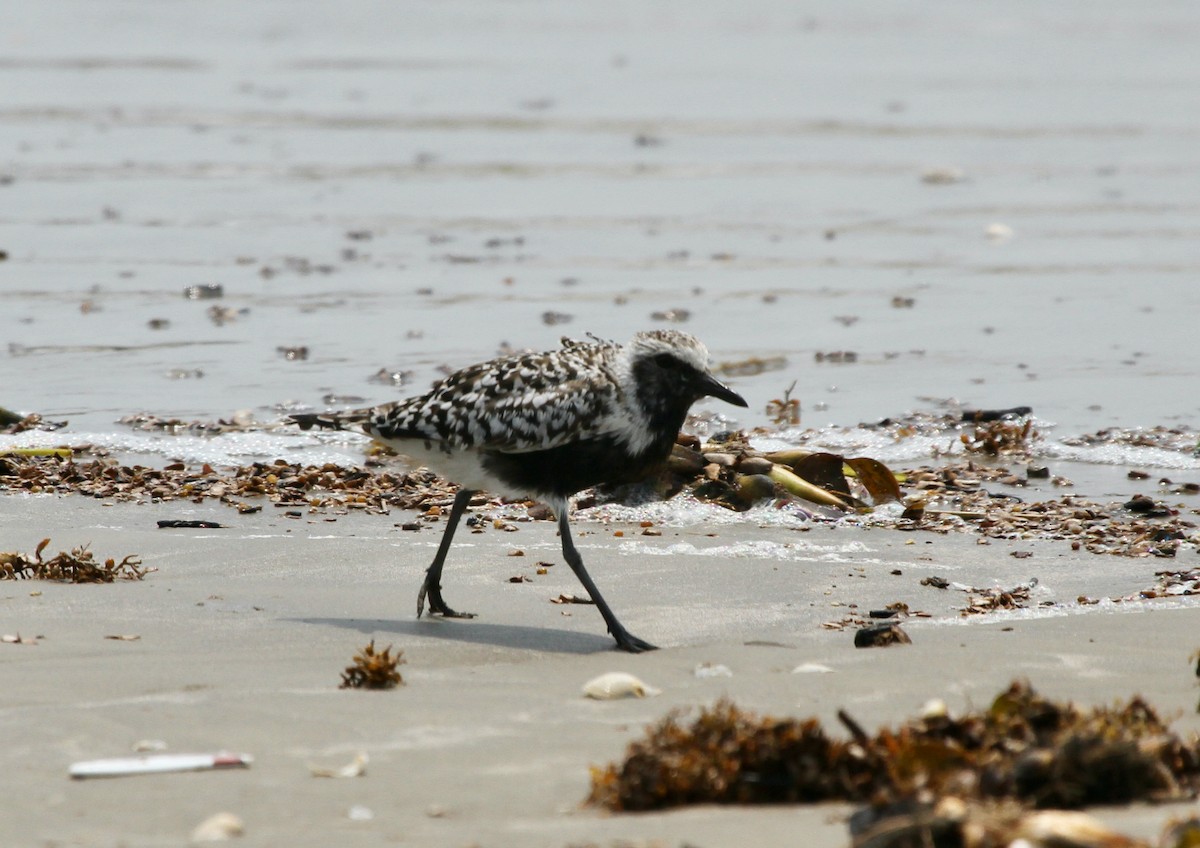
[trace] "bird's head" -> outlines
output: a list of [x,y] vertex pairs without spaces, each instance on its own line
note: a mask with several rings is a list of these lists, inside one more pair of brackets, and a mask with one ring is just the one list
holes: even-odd
[[711,396],[740,407],[748,407],[746,400],[717,379],[710,371],[709,354],[705,346],[692,335],[674,330],[656,330],[637,333],[627,347],[631,369],[639,386],[661,394],[686,399],[688,405],[701,398]]

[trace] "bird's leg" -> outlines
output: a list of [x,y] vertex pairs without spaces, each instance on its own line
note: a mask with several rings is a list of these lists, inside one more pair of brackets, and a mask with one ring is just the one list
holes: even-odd
[[418,596],[417,615],[419,619],[424,611],[426,596],[429,601],[430,613],[449,618],[473,618],[476,614],[457,612],[450,608],[442,598],[440,582],[443,566],[457,526],[474,492],[467,489],[460,489],[456,494],[438,550],[432,563],[428,569]]
[[570,533],[567,509],[563,507],[559,516],[559,524],[563,553],[567,562],[599,610],[605,621],[609,632],[616,640],[618,648],[633,653],[655,650],[655,646],[630,634],[621,624],[602,596],[587,572],[581,557],[574,544]]

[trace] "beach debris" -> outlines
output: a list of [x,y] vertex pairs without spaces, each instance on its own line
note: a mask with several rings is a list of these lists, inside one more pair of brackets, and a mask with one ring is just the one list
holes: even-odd
[[205,520],[157,520],[157,527],[160,529],[213,529],[224,528],[224,525],[217,522]]
[[366,767],[369,762],[369,758],[366,752],[358,752],[350,762],[342,766],[333,768],[321,767],[310,763],[308,767],[313,777],[328,778],[349,778],[363,776],[366,772]]
[[219,327],[236,320],[239,315],[245,315],[249,313],[249,309],[245,308],[237,309],[231,307],[220,305],[212,305],[206,311],[206,315],[213,324]]
[[654,311],[650,316],[651,320],[672,323],[682,323],[687,322],[691,316],[690,310],[679,308]]
[[296,361],[307,360],[310,352],[308,347],[303,344],[298,346],[277,346],[275,351],[288,361]]
[[791,673],[796,674],[832,673],[836,670],[823,664],[814,662],[806,662],[800,664],[793,668]]
[[817,351],[814,355],[814,362],[821,363],[827,362],[835,364],[852,364],[857,362],[859,355],[857,352],[848,350],[835,350],[831,351]]
[[1195,848],[1200,845],[1200,817],[1194,815],[1187,818],[1170,820],[1164,827],[1158,843],[1159,848]]
[[[13,435],[32,430],[47,431],[59,430],[67,425],[67,421],[52,422],[44,420],[40,414],[34,413],[22,415],[0,407],[0,434]],[[12,448],[7,451],[19,452],[21,449]]]
[[912,640],[899,624],[890,622],[882,624],[872,625],[859,628],[855,633],[854,644],[856,648],[883,647],[911,644]]
[[43,559],[43,552],[51,540],[45,537],[36,548],[33,558],[14,552],[0,552],[0,580],[35,579],[71,583],[111,583],[117,580],[140,580],[157,569],[144,567],[140,558],[135,554],[128,555],[119,562],[111,558],[99,563],[86,544],[69,552],[62,552],[49,559]]
[[57,457],[0,457],[0,490],[71,493],[117,501],[149,502],[187,499],[197,502],[212,498],[243,511],[262,507],[243,503],[245,498],[260,498],[282,505],[302,506],[311,511],[332,511],[342,513],[351,509],[386,515],[392,506],[411,509],[451,503],[456,489],[424,469],[402,474],[387,470],[373,471],[333,464],[305,465],[278,460],[219,471],[206,464],[196,467],[177,462],[161,468],[121,465],[108,458],[77,462],[63,462]]
[[[1059,810],[1031,812],[1014,803],[970,803],[950,794],[933,802],[906,802],[880,809],[869,807],[855,813],[849,818],[853,848],[996,848],[1150,848],[1149,844],[1117,833],[1090,815],[1081,812]],[[1178,844],[1163,841],[1160,846],[1174,848]]]
[[1128,501],[1123,504],[1124,508],[1132,512],[1148,517],[1166,517],[1176,513],[1169,506],[1146,495],[1139,494],[1134,496]]
[[631,697],[641,698],[661,694],[661,690],[650,686],[631,674],[623,672],[608,672],[590,680],[581,688],[585,697],[600,700],[612,700]]
[[919,584],[938,589],[955,589],[968,595],[967,605],[959,610],[962,617],[990,612],[1025,608],[1040,581],[1035,576],[1024,583],[1008,588],[996,587],[980,588],[952,582],[940,576],[931,576],[922,579]]
[[1200,737],[1183,738],[1170,731],[1149,704],[1137,697],[1110,707],[1085,708],[1040,697],[1027,683],[1015,682],[995,698],[989,708],[956,717],[944,710],[929,711],[895,728],[882,728],[872,737],[844,710],[837,713],[850,738],[831,738],[817,719],[759,717],[722,698],[685,726],[681,711],[673,711],[646,731],[644,739],[631,742],[622,761],[591,769],[591,803],[614,810],[651,810],[698,803],[809,803],[828,800],[864,801],[877,808],[950,794],[972,801],[1013,801],[1025,807],[1077,809],[1091,805],[1186,799],[1200,789]]
[[398,665],[404,664],[403,651],[397,651],[393,657],[391,644],[380,651],[376,650],[373,638],[370,643],[362,648],[353,658],[353,663],[344,670],[339,688],[391,689],[404,683],[402,676],[397,670]]
[[542,323],[548,326],[555,326],[561,324],[570,323],[575,317],[568,313],[559,312],[551,310],[542,313],[541,317]]
[[0,407],[0,427],[9,427],[24,420],[25,416],[11,411],[4,407]]
[[37,637],[22,636],[19,632],[14,634],[6,634],[0,635],[0,643],[8,644],[27,645],[38,645]]
[[968,452],[985,453],[991,456],[1014,454],[1027,456],[1031,453],[1030,441],[1038,436],[1032,425],[1032,419],[1012,420],[1004,417],[990,420],[974,422],[976,426],[972,433],[961,433],[960,439]]
[[714,373],[727,377],[744,377],[753,376],[770,371],[781,370],[787,366],[788,362],[787,358],[783,356],[772,356],[768,357],[752,357],[742,360],[730,361],[719,363],[713,367]]
[[224,296],[224,290],[222,284],[202,284],[185,287],[183,291],[183,296],[189,300],[195,300],[216,299]]
[[347,818],[352,821],[369,821],[374,819],[374,812],[368,807],[364,805],[356,804],[347,809]]
[[134,752],[141,753],[152,753],[165,751],[169,747],[166,741],[157,739],[142,739],[134,743],[131,748]]
[[942,165],[925,168],[921,173],[921,182],[931,185],[949,185],[961,182],[966,179],[965,171],[960,167],[952,165]]
[[190,838],[193,843],[200,843],[226,841],[244,835],[245,827],[242,818],[230,812],[219,812],[208,817],[193,829]]
[[1012,227],[1006,224],[999,222],[994,222],[987,225],[984,229],[984,234],[987,239],[995,243],[1005,242],[1012,239],[1015,233]]
[[76,779],[139,775],[143,774],[210,770],[249,767],[254,759],[249,755],[221,751],[216,753],[172,754],[146,754],[141,756],[92,760],[73,763],[69,768],[69,775]]
[[1155,426],[1144,428],[1106,428],[1091,434],[1065,437],[1061,439],[1062,443],[1071,446],[1086,446],[1090,447],[1119,445],[1134,447],[1150,447],[1191,456],[1198,447],[1198,434],[1196,430],[1184,427]]
[[708,662],[704,662],[696,665],[693,670],[693,673],[696,678],[733,677],[733,672],[728,666],[721,664],[715,664]]
[[571,604],[581,604],[594,605],[595,603],[592,599],[578,596],[570,593],[562,593],[555,598],[550,599],[550,603],[562,605]]
[[0,449],[0,457],[6,456],[27,457],[56,457],[70,459],[73,455],[73,450],[70,448],[31,448],[5,447]]
[[382,367],[368,378],[368,382],[399,387],[407,385],[412,381],[414,374],[411,370],[395,369]]
[[963,409],[961,413],[962,422],[979,423],[990,422],[1028,417],[1034,412],[1030,406],[1017,406],[1003,409]]
[[[250,410],[236,411],[228,417],[211,421],[186,421],[176,418],[162,418],[149,412],[140,412],[121,417],[117,423],[129,426],[138,431],[157,432],[169,435],[184,435],[213,436],[233,432],[252,432],[279,429],[282,424],[265,424],[256,420]],[[188,376],[204,376],[194,373],[187,375],[180,374],[173,377]]]
[[114,634],[110,635],[105,635],[104,639],[109,640],[131,642],[140,640],[141,636],[137,634]]
[[784,390],[782,397],[770,400],[766,406],[766,414],[776,426],[799,426],[801,419],[801,408],[799,399],[791,397],[797,383],[794,379],[791,384]]
[[[742,512],[771,501],[797,516],[911,532],[974,534],[982,539],[1061,541],[1075,550],[1107,555],[1166,558],[1200,547],[1200,536],[1183,505],[1156,502],[1143,512],[1065,492],[1038,500],[1019,499],[1013,492],[1041,491],[1028,473],[1041,440],[1027,407],[963,409],[952,401],[939,401],[948,411],[912,413],[850,428],[794,434],[800,444],[819,444],[826,434],[838,439],[890,440],[897,444],[919,437],[929,440],[936,463],[894,470],[869,457],[844,456],[803,446],[770,452],[756,450],[749,440],[758,434],[720,430],[721,422],[693,418],[691,425],[710,437],[681,434],[664,470],[646,484],[602,490],[580,498],[578,506],[646,497],[648,490],[664,498],[686,490],[697,499]],[[402,460],[368,450],[364,466],[307,465],[279,460],[223,469],[174,461],[163,468],[119,464],[91,445],[28,449],[53,455],[6,455],[0,449],[0,492],[73,493],[114,501],[151,502],[217,500],[243,511],[274,504],[301,516],[319,513],[347,514],[351,509],[384,515],[394,508],[424,510],[450,505],[456,488],[423,469],[406,470]],[[1187,428],[1152,428],[1141,430],[1107,430],[1076,440],[1078,444],[1153,447],[1190,456],[1200,434]],[[160,419],[146,413],[121,419],[128,425],[170,434],[213,435],[226,432],[279,428],[282,424],[257,422],[249,412],[214,422]],[[525,504],[529,518],[552,518],[545,505]],[[898,498],[907,506],[901,511],[873,509]],[[1200,483],[1175,487],[1180,495],[1200,494]],[[1070,481],[1052,475],[1050,485],[1069,490]],[[822,453],[826,456],[806,464],[807,457]],[[438,519],[422,516],[412,526]]]

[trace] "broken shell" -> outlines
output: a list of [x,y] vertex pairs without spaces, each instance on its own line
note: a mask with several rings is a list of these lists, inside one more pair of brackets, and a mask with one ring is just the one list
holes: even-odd
[[631,674],[623,672],[610,672],[601,675],[587,682],[583,687],[582,691],[585,697],[601,700],[610,700],[631,697],[646,697],[661,694],[661,690],[650,686]]
[[358,777],[364,775],[369,759],[365,752],[359,752],[349,764],[336,768],[323,768],[309,763],[310,772],[313,777],[338,778]]
[[997,222],[988,225],[984,231],[985,236],[990,240],[996,242],[1002,242],[1011,239],[1014,235],[1014,230],[1010,226]]
[[932,719],[945,718],[949,716],[949,710],[945,701],[939,698],[933,698],[926,702],[922,707],[920,713],[921,718],[926,719]]
[[693,672],[695,677],[699,678],[722,677],[733,677],[733,672],[728,666],[721,664],[714,664],[705,662],[699,664],[695,667]]
[[132,749],[134,752],[143,753],[162,752],[167,750],[168,746],[167,742],[163,740],[153,739],[144,739],[138,741],[133,744]]
[[794,668],[791,673],[795,674],[808,673],[833,673],[834,669],[823,664],[812,662],[807,662],[799,665]]
[[209,817],[202,822],[192,831],[191,842],[207,842],[226,841],[235,836],[241,836],[244,832],[244,823],[240,816],[228,812],[220,812]]
[[742,475],[763,475],[768,474],[774,464],[771,460],[764,457],[754,456],[748,456],[742,458],[738,464],[737,469]]

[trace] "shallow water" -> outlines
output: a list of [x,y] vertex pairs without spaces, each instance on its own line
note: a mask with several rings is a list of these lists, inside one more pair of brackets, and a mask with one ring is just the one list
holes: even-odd
[[[132,433],[114,420],[133,411],[206,421],[244,410],[273,421],[281,404],[320,406],[329,392],[377,403],[420,390],[441,372],[513,348],[553,347],[562,334],[622,338],[665,323],[653,313],[686,309],[681,327],[705,339],[718,362],[785,356],[784,368],[730,380],[752,403],[747,413],[709,403],[740,427],[766,423],[765,405],[795,381],[806,427],[873,421],[952,397],[971,407],[1031,406],[1058,438],[1109,427],[1200,422],[1192,319],[1200,310],[1200,201],[1200,70],[1193,49],[1200,22],[1183,3],[933,4],[901,12],[885,4],[655,4],[441,4],[419,8],[365,4],[174,4],[164,8],[76,1],[12,9],[0,38],[4,166],[0,210],[0,405],[71,421],[68,431],[15,444],[94,441],[124,453],[216,462],[277,455],[353,459],[358,450],[286,434],[167,440]],[[1195,462],[1107,456],[1064,452],[1063,460],[1195,469]],[[221,284],[219,300],[186,300],[185,286]],[[369,382],[380,367],[409,373],[401,388]],[[855,364],[817,363],[818,352],[856,351]],[[309,357],[288,361],[277,348],[304,345]],[[213,305],[234,312],[221,326],[206,315]]]

